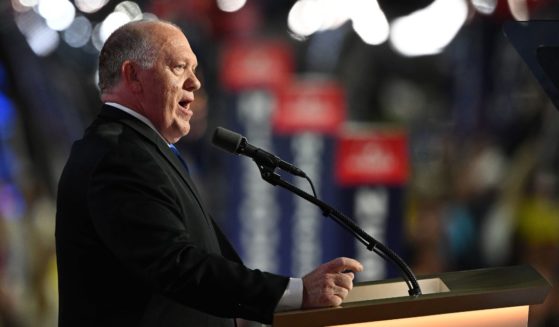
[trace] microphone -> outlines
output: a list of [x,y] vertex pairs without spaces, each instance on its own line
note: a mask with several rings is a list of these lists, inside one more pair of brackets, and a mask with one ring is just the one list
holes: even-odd
[[235,154],[241,154],[252,158],[256,163],[268,166],[274,168],[278,167],[283,170],[297,176],[306,177],[306,174],[301,169],[264,150],[249,144],[246,138],[239,134],[222,127],[217,127],[214,132],[212,139],[212,144],[228,152]]

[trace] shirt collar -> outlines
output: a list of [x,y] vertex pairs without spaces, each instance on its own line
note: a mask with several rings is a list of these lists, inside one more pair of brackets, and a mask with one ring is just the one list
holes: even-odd
[[112,102],[107,102],[104,104],[108,105],[125,112],[134,117],[138,119],[147,125],[154,131],[155,131],[164,142],[168,145],[170,145],[163,137],[155,127],[151,121],[147,118],[139,113],[125,106],[118,103]]

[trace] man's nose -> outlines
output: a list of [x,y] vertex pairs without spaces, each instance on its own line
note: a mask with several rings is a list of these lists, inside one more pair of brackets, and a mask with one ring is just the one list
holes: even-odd
[[201,88],[201,83],[194,73],[188,78],[187,78],[184,84],[184,89],[192,92],[197,90]]

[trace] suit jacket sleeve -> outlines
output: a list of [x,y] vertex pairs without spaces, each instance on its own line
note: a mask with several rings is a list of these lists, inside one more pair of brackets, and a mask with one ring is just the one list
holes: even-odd
[[227,241],[203,224],[213,225],[210,218],[203,216],[200,206],[189,193],[177,188],[172,171],[161,166],[154,156],[158,155],[136,146],[120,146],[108,153],[99,161],[91,176],[87,194],[89,209],[95,229],[107,247],[129,270],[147,283],[153,290],[186,305],[211,314],[224,317],[238,317],[270,323],[276,306],[288,282],[288,278],[256,270],[248,269],[234,258],[230,260],[207,244],[207,238],[216,237],[219,249]]

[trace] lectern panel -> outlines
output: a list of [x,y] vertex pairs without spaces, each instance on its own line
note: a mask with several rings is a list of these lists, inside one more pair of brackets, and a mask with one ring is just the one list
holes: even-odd
[[412,318],[399,319],[371,322],[353,324],[335,325],[328,327],[446,327],[450,326],[457,327],[526,327],[528,323],[528,306],[472,311],[437,315],[423,316]]
[[[400,297],[404,297],[409,296],[408,291],[408,285],[402,281],[400,282],[390,282],[379,284],[363,285],[359,287],[355,287],[349,294],[343,302],[345,304],[353,302]],[[446,284],[439,278],[431,278],[427,279],[420,279],[418,282],[421,288],[423,295],[445,292],[449,292],[450,291]]]

